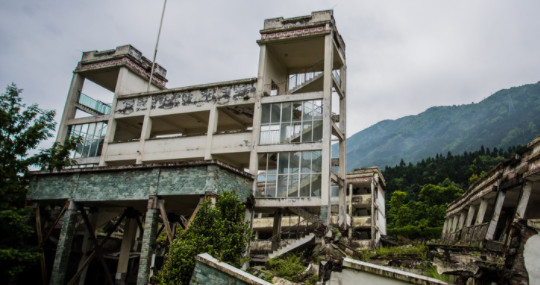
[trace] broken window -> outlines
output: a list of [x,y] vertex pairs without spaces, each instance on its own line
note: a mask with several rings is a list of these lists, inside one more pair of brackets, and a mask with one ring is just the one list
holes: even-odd
[[107,128],[107,124],[104,122],[96,122],[98,123],[93,123],[73,125],[70,128],[70,137],[80,137],[81,141],[77,145],[76,150],[71,153],[70,158],[81,158],[101,156],[102,147]]
[[303,197],[320,197],[321,193],[321,160],[322,158],[321,151],[305,151],[301,152],[285,152],[260,154],[259,160],[261,165],[258,177],[259,194],[268,197],[276,197],[283,198],[288,197],[292,198]]
[[317,78],[322,75],[322,71],[314,71],[310,72],[298,73],[293,74],[289,74],[289,80],[288,89],[290,90],[294,89],[299,86],[303,85],[304,83],[309,82],[315,78]]
[[318,142],[322,140],[322,100],[311,100],[309,101],[304,101],[262,104],[262,110],[261,125],[260,144],[298,143],[313,142]]

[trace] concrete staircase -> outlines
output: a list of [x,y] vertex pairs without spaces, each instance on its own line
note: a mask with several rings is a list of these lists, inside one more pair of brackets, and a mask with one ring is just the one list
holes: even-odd
[[296,240],[289,244],[276,250],[268,255],[268,259],[271,259],[280,256],[289,252],[293,250],[311,242],[315,239],[315,233],[311,233],[301,238]]

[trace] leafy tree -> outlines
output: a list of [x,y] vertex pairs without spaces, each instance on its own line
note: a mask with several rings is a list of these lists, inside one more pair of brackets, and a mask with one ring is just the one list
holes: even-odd
[[212,206],[209,200],[205,201],[202,205],[191,226],[186,230],[179,229],[177,237],[174,239],[162,269],[157,275],[156,280],[159,284],[189,284],[193,270],[195,266],[195,258],[197,254],[204,253],[208,253],[218,259],[234,266],[239,267],[245,261],[243,254],[246,249],[251,236],[249,224],[244,221],[245,206],[238,201],[238,196],[233,193],[224,191],[218,195],[215,207]]
[[413,200],[406,202],[407,198],[407,193],[400,191],[394,191],[390,199],[388,212],[387,216],[389,221],[389,235],[401,235],[410,238],[420,238],[424,239],[437,238],[441,232],[445,214],[447,208],[446,205],[461,195],[463,191],[453,182],[447,178],[443,182],[438,185],[428,184],[424,185],[419,193],[417,201]]
[[34,228],[29,218],[31,208],[25,206],[26,190],[29,182],[28,175],[30,166],[40,166],[45,169],[60,168],[71,163],[67,157],[70,150],[74,149],[76,141],[72,140],[63,145],[55,144],[51,149],[32,154],[30,153],[42,142],[48,138],[52,137],[55,126],[54,118],[55,112],[51,110],[42,110],[35,104],[27,106],[21,102],[20,94],[22,90],[17,88],[15,84],[10,84],[4,93],[0,95],[0,158],[1,162],[0,167],[0,232],[4,233],[0,237],[0,279],[7,280],[21,273],[26,267],[37,259],[38,253],[36,244],[32,240]]

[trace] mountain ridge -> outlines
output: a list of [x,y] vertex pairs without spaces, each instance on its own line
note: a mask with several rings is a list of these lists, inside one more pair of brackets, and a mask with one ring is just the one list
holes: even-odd
[[402,159],[408,162],[415,162],[438,153],[444,154],[448,152],[457,153],[478,150],[480,146],[504,148],[519,144],[525,144],[540,134],[540,80],[539,82],[500,90],[477,103],[446,106],[433,106],[416,115],[409,115],[393,120],[383,120],[355,134],[347,139],[347,152],[348,170],[361,167],[376,166],[382,168],[395,165]]

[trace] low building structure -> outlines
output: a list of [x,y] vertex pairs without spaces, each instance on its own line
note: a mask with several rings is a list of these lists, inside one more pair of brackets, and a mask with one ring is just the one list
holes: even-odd
[[500,279],[510,283],[534,281],[540,270],[538,259],[538,252],[534,246],[540,237],[538,233],[540,221],[540,193],[540,136],[521,150],[512,158],[496,166],[471,185],[462,196],[448,205],[442,235],[442,241],[446,243],[477,247],[496,253],[503,261]]

